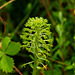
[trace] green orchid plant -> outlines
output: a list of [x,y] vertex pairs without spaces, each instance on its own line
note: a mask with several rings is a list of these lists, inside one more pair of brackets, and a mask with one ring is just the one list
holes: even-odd
[[51,42],[52,43],[51,33],[50,28],[50,24],[46,24],[48,23],[48,20],[47,19],[43,19],[42,17],[39,18],[37,17],[33,18],[29,18],[26,24],[25,25],[25,29],[24,27],[22,33],[21,38],[23,39],[23,43],[22,47],[24,48],[29,52],[33,53],[34,57],[33,61],[34,60],[33,72],[32,75],[36,75],[36,69],[38,69],[38,67],[40,64],[43,65],[44,68],[43,62],[46,61],[48,62],[47,57],[48,56],[50,56],[50,49],[52,46]]

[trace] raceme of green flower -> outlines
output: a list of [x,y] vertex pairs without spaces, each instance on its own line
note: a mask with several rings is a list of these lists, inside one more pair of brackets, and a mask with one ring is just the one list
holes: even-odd
[[[13,56],[16,55],[20,51],[21,44],[20,43],[12,42],[9,37],[6,37],[2,40],[2,45],[1,46],[3,47],[0,49],[0,68],[2,70],[5,72],[8,73],[8,72],[12,72],[13,71],[13,67],[14,67],[14,61],[13,58],[11,58],[10,56]],[[10,56],[9,55],[10,55]]]
[[37,17],[33,18],[29,18],[26,24],[25,25],[25,29],[24,27],[22,33],[21,38],[23,39],[23,43],[24,43],[23,47],[27,49],[25,50],[29,50],[27,51],[34,53],[32,54],[36,54],[37,58],[45,60],[47,55],[49,56],[50,54],[49,55],[50,49],[51,46],[52,48],[52,43],[51,45],[52,42],[50,28],[50,24],[46,24],[48,23],[47,19],[43,19],[42,17],[39,18]]

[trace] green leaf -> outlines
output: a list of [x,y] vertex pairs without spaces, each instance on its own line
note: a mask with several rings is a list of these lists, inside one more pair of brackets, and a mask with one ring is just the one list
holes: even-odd
[[0,60],[0,71],[1,69],[1,58]]
[[4,52],[7,54],[11,55],[15,55],[20,51],[21,45],[20,43],[12,42],[11,42],[8,47],[6,51]]
[[7,47],[10,41],[11,41],[9,37],[5,37],[2,41],[2,50],[4,51]]
[[1,70],[0,71],[0,75],[11,75],[7,73],[6,73]]
[[68,41],[64,44],[64,48],[66,48],[70,43],[70,41]]
[[0,52],[0,56],[1,58],[3,54],[1,50]]
[[66,70],[64,71],[69,70],[73,69],[73,65],[70,65],[66,67],[65,69]]
[[59,55],[60,58],[62,58],[62,54],[59,48],[55,53],[53,57],[55,59],[57,59],[57,55]]
[[7,73],[8,72],[12,72],[13,70],[14,64],[14,60],[8,56],[7,55],[3,55],[2,59],[1,60],[1,65],[0,65],[2,70]]

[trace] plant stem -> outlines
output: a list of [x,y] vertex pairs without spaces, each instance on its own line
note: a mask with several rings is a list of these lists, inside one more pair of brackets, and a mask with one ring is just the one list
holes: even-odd
[[68,64],[66,64],[63,62],[56,60],[52,58],[50,58],[48,59],[59,64],[66,66],[68,66]]
[[15,65],[14,68],[20,75],[23,75]]
[[36,71],[37,65],[37,57],[35,53],[34,56],[34,62],[33,73],[32,75],[36,75]]
[[4,29],[3,38],[5,36],[6,30],[6,23],[2,17],[0,15],[0,19],[3,23],[4,25]]
[[35,42],[35,46],[34,57],[34,64],[33,71],[33,75],[36,75],[37,63],[37,55],[36,57],[37,52],[38,42],[38,38],[39,30],[36,26],[35,30],[36,30]]
[[16,0],[11,0],[9,1],[3,5],[1,7],[0,5],[0,9],[4,8],[5,6],[13,2],[14,1]]

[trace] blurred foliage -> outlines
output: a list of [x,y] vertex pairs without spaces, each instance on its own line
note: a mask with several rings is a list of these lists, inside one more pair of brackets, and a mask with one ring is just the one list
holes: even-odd
[[[21,42],[22,41],[19,36],[21,34],[22,30],[24,27],[24,25],[29,17],[41,17],[46,18],[48,19],[48,23],[51,24],[52,37],[54,37],[53,46],[53,48],[51,50],[50,57],[48,57],[49,62],[44,64],[48,65],[47,68],[48,68],[47,70],[43,69],[44,70],[38,70],[37,73],[39,75],[44,75],[42,74],[49,75],[74,75],[75,73],[75,0],[15,0],[15,1],[11,3],[4,7],[5,8],[0,9],[0,41],[2,40],[4,36],[10,36],[11,40],[17,41]],[[31,58],[31,53],[27,52],[25,49],[21,49],[20,53],[19,53],[15,56],[13,56],[14,61],[15,59],[15,64],[18,68],[23,74],[24,75],[31,75],[32,71],[32,68],[28,65],[24,66],[26,67],[20,67],[25,63],[27,63],[33,60]],[[5,72],[0,71],[0,75],[19,75],[14,69],[13,72],[8,74],[4,73]],[[9,1],[10,0],[0,0],[0,6],[1,6]],[[4,25],[4,22],[6,22],[6,25]],[[5,35],[4,33],[5,31]]]

